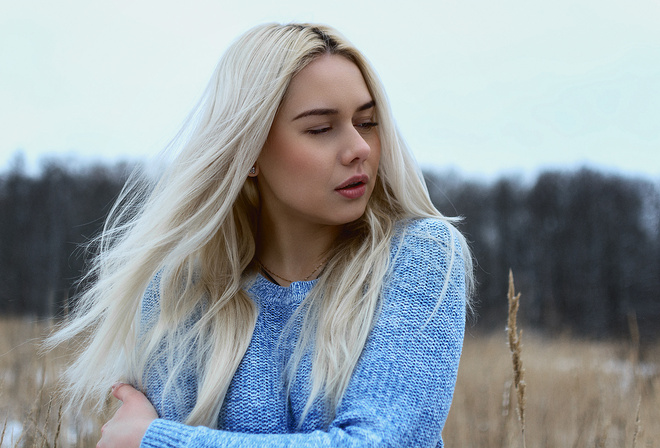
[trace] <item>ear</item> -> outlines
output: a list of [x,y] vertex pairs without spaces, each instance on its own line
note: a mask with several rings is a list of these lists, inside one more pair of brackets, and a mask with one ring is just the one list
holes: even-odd
[[250,169],[248,173],[248,177],[257,177],[259,173],[259,169],[257,164],[255,163]]

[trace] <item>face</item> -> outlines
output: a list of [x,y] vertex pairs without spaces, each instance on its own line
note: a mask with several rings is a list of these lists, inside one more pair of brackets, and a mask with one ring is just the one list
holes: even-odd
[[292,79],[287,93],[275,118],[266,143],[257,162],[257,182],[262,201],[262,213],[275,222],[302,223],[337,226],[351,222],[362,216],[375,185],[380,156],[380,143],[375,115],[375,105],[359,68],[345,57],[334,55],[324,55],[310,63]]

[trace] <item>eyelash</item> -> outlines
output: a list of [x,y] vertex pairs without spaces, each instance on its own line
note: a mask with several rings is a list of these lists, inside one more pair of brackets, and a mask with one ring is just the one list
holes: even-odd
[[[357,130],[362,133],[366,133],[370,131],[374,128],[378,126],[378,122],[363,122],[365,123],[360,123],[354,126],[359,129]],[[313,135],[318,135],[326,133],[332,129],[331,127],[326,127],[319,129],[311,129],[307,131],[308,134]]]
[[378,126],[378,122],[366,122],[356,125],[356,127],[358,127],[360,132],[366,133],[370,131],[374,128]]
[[327,132],[332,129],[329,127],[324,127],[326,128],[318,129],[311,129],[307,131],[306,132],[311,135],[317,135],[322,134]]

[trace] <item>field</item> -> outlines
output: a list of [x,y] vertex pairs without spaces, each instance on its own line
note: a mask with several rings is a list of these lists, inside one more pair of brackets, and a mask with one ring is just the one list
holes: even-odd
[[[526,385],[525,434],[527,447],[660,447],[660,346],[643,345],[641,353],[636,345],[625,342],[590,342],[568,339],[549,340],[526,333],[523,337],[523,358]],[[38,342],[48,330],[48,323],[0,319],[0,431],[3,447],[95,447],[102,419],[92,417],[76,421],[61,413],[59,404],[51,399],[55,389],[58,372],[66,358],[62,351],[38,355]],[[468,330],[453,404],[443,435],[447,447],[523,447],[516,409],[516,394],[512,390],[511,356],[506,343],[506,333],[484,336],[471,335]]]
[[[523,337],[523,358],[526,385],[526,447],[660,447],[660,346],[646,347],[640,360],[628,343],[588,342],[568,339],[552,340],[532,337],[525,333]],[[506,342],[506,335],[503,330],[501,334],[482,337],[467,336],[465,343],[454,400],[443,435],[447,447],[523,447],[516,409],[516,395],[510,391],[513,378],[511,357]]]

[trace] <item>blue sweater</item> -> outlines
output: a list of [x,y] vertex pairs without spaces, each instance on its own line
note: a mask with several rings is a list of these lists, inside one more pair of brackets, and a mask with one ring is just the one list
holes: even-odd
[[[392,245],[392,275],[385,283],[382,308],[343,398],[329,427],[324,422],[321,400],[317,400],[298,431],[297,425],[309,394],[310,359],[303,360],[290,396],[286,397],[282,376],[283,363],[275,347],[289,318],[317,281],[297,282],[282,288],[259,275],[248,291],[260,309],[251,343],[232,381],[219,416],[218,430],[188,426],[180,423],[194,406],[196,389],[195,373],[189,370],[179,381],[179,390],[187,394],[186,409],[177,409],[173,401],[163,394],[163,383],[147,375],[147,396],[154,405],[160,417],[150,425],[142,441],[141,447],[356,447],[443,447],[441,432],[451,404],[463,340],[465,317],[465,271],[458,242],[454,242],[455,254],[445,293],[441,298],[450,265],[450,227],[438,220],[425,219],[410,222]],[[157,288],[151,288],[144,300],[157,303]]]

